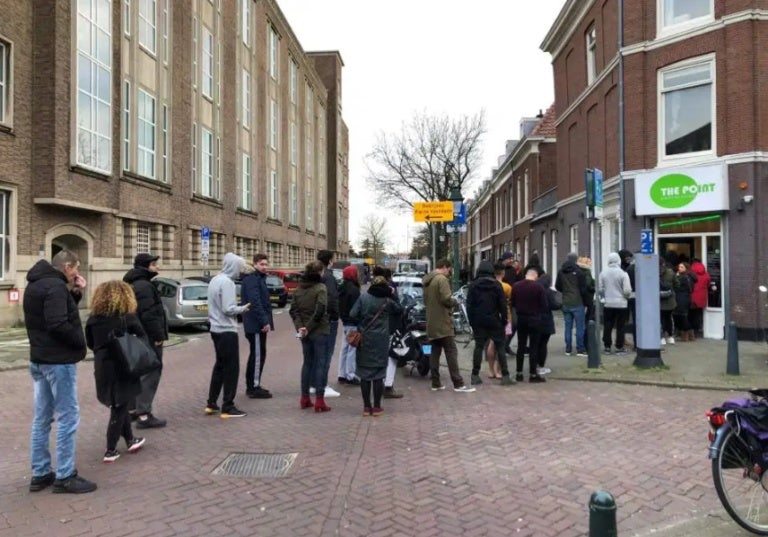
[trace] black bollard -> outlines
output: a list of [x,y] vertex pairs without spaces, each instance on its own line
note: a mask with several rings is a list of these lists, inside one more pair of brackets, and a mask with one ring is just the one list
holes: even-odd
[[609,492],[598,490],[591,495],[589,503],[589,537],[617,537],[616,510],[616,503],[614,498]]
[[596,329],[596,324],[594,320],[590,320],[587,324],[587,340],[588,368],[600,368],[600,358],[597,338]]
[[740,375],[739,364],[739,356],[737,334],[737,326],[736,322],[732,321],[729,324],[727,337],[728,341],[727,354],[727,375]]

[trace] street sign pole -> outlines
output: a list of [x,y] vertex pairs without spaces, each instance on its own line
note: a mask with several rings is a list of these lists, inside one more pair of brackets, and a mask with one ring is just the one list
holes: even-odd
[[205,277],[206,276],[210,276],[210,272],[208,269],[208,263],[210,251],[210,228],[204,225],[201,229],[201,258]]

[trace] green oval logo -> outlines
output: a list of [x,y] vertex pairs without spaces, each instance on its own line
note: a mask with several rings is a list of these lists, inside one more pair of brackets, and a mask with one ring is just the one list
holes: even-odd
[[654,203],[660,207],[671,209],[684,207],[693,201],[696,197],[699,191],[699,186],[694,179],[687,175],[678,173],[673,173],[661,177],[652,184],[650,191],[650,196]]

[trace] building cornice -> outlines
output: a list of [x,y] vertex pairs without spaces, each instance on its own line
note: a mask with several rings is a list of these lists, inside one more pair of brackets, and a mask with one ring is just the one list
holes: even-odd
[[34,198],[33,202],[37,205],[49,205],[62,207],[103,214],[110,214],[115,215],[118,211],[112,208],[103,206],[99,206],[80,202],[58,198]]
[[559,55],[563,47],[585,15],[594,3],[594,0],[567,0],[555,21],[540,45],[540,49],[545,52],[549,52],[552,56],[553,60]]

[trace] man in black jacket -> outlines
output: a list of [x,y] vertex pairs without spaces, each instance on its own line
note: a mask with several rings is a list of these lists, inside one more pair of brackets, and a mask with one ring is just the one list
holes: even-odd
[[[147,253],[139,253],[134,260],[134,268],[128,271],[122,279],[132,286],[137,300],[137,314],[158,358],[162,365],[163,347],[163,342],[168,339],[167,319],[157,287],[150,281],[157,275],[159,267],[157,262],[160,257]],[[158,428],[166,426],[166,420],[158,418],[152,414],[152,404],[157,391],[162,371],[162,367],[145,375],[141,378],[142,392],[136,399],[135,409],[131,414],[138,419],[136,426],[140,428]]]
[[[327,310],[330,328],[330,333],[327,337],[326,344],[327,354],[323,365],[325,368],[326,378],[330,367],[335,349],[335,345],[337,337],[339,320],[339,308],[338,287],[337,282],[331,268],[333,264],[333,252],[329,250],[320,250],[317,255],[317,260],[321,262],[325,268],[323,272],[322,280],[327,290]],[[338,397],[340,393],[326,385],[324,395],[326,397]]]
[[576,355],[580,357],[586,357],[587,353],[585,339],[585,328],[586,308],[591,299],[587,286],[586,276],[584,272],[577,264],[578,254],[574,252],[568,254],[567,258],[558,272],[555,287],[562,293],[563,301],[562,309],[565,323],[565,354],[569,356],[573,353],[572,338],[572,328],[575,321],[576,327]]
[[[27,276],[28,285],[24,293],[23,306],[25,322],[30,345],[30,371],[34,384],[34,412],[31,437],[31,456],[32,476],[29,489],[35,493],[53,484],[53,491],[59,493],[87,493],[97,489],[96,484],[79,476],[74,466],[76,435],[79,422],[79,408],[77,395],[76,364],[86,356],[86,344],[77,305],[87,282],[79,273],[79,260],[76,254],[63,249],[54,256],[51,262],[40,260],[30,270]],[[49,446],[50,430],[55,418],[57,422],[56,445],[57,470],[52,472]]]
[[496,349],[502,374],[501,385],[510,385],[515,382],[510,379],[505,350],[505,343],[504,330],[507,323],[508,304],[501,284],[495,277],[495,271],[493,265],[487,261],[482,261],[478,266],[476,279],[470,284],[467,295],[467,316],[473,332],[475,343],[471,381],[472,385],[482,384],[480,374],[483,352],[488,341],[493,341]]
[[[249,354],[245,373],[246,395],[250,398],[267,399],[272,397],[272,393],[261,385],[262,376],[267,352],[267,334],[274,329],[274,325],[269,290],[266,283],[267,272],[269,263],[267,255],[258,252],[253,259],[254,272],[243,277],[241,287],[241,305],[250,304],[250,310],[243,315],[243,325],[246,338],[249,343]],[[260,341],[257,348],[256,341],[256,333]]]

